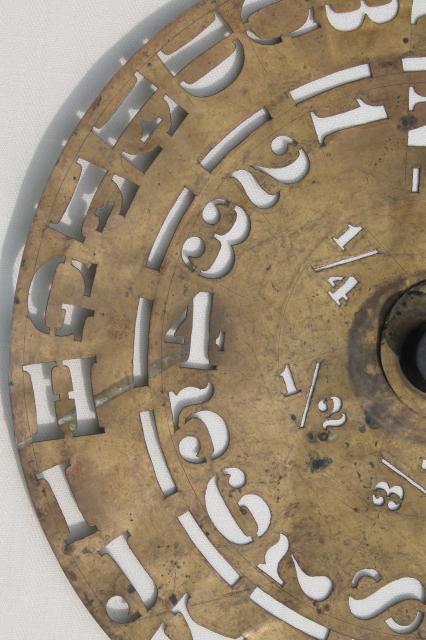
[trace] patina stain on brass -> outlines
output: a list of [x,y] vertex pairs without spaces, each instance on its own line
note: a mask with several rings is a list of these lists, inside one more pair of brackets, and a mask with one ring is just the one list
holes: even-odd
[[[425,592],[426,395],[404,375],[399,351],[409,332],[425,324],[424,287],[426,276],[425,176],[426,10],[418,2],[337,0],[326,7],[321,1],[203,1],[139,51],[118,73],[85,115],[56,164],[35,217],[22,262],[13,321],[11,391],[16,437],[28,486],[50,544],[75,590],[110,638],[190,640],[298,638],[375,640],[400,635],[426,639]],[[422,303],[401,305],[402,295]]]

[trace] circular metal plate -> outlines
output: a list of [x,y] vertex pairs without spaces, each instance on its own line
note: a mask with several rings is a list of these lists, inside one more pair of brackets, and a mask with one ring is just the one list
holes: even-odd
[[48,539],[76,592],[111,638],[219,640],[223,638],[383,638],[403,634],[426,638],[423,620],[426,600],[424,530],[426,479],[425,393],[405,376],[401,361],[409,334],[425,324],[425,190],[422,183],[426,141],[425,9],[420,1],[281,2],[277,0],[202,2],[142,49],[120,71],[87,112],[60,157],[43,195],[24,254],[15,303],[10,384],[17,441],[30,492]]

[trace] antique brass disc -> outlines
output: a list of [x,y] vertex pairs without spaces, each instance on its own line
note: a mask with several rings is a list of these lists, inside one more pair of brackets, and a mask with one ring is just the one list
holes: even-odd
[[423,372],[426,262],[426,8],[423,0],[336,0],[327,5],[318,0],[222,0],[201,2],[137,53],[101,93],[68,142],[49,180],[24,252],[14,311],[10,384],[17,441],[28,486],[46,534],[74,589],[110,638],[196,640],[298,638],[375,640],[398,636],[426,638],[425,608],[426,400]]

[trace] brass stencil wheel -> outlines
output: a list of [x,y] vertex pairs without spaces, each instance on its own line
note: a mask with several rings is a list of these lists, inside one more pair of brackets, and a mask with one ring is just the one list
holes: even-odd
[[425,512],[426,476],[426,227],[425,223],[426,85],[426,6],[422,0],[336,0],[329,5],[319,1],[221,0],[201,2],[139,51],[100,94],[68,142],[48,182],[24,252],[14,307],[10,383],[16,438],[28,486],[46,535],[72,586],[111,639],[196,640],[298,638],[369,640],[401,636],[426,639]]

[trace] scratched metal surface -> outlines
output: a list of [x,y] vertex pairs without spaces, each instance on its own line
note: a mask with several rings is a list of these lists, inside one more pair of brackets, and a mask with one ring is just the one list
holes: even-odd
[[[125,65],[84,116],[53,171],[37,213],[22,261],[13,320],[11,391],[16,437],[28,486],[49,541],[76,592],[111,638],[239,638],[301,637],[374,639],[397,635],[419,615],[411,637],[426,638],[420,617],[425,604],[424,493],[421,462],[426,456],[424,422],[426,399],[401,373],[397,354],[410,321],[399,323],[395,300],[425,277],[424,191],[413,192],[413,168],[422,167],[425,150],[408,144],[409,132],[418,132],[426,113],[422,103],[409,111],[409,86],[422,95],[426,71],[404,72],[401,58],[423,56],[426,20],[411,25],[415,2],[370,2],[378,11],[346,32],[320,2],[277,2],[241,19],[242,1],[203,2],[160,34]],[[164,58],[189,42],[214,21],[214,10],[227,24],[229,33],[173,77]],[[238,579],[225,581],[191,541],[179,518],[189,512]],[[208,152],[239,124],[261,110],[268,116],[209,172],[203,165]],[[369,65],[369,76],[297,101],[291,91],[311,81],[362,65]],[[200,98],[197,82],[228,57],[229,86]],[[74,514],[65,513],[58,489],[39,474],[65,463]],[[71,389],[80,362],[89,359],[89,418],[78,420],[75,400],[86,395],[82,387]],[[155,243],[183,189],[189,199],[159,254]],[[132,104],[123,101],[142,80],[147,77],[158,89],[141,107],[133,90]],[[319,119],[342,113],[353,114],[322,140]],[[135,573],[117,565],[111,543],[127,532],[124,551]],[[157,429],[157,457],[148,455],[146,428],[149,414]],[[80,189],[87,163],[97,168],[97,189]],[[64,304],[88,310],[75,334],[76,314],[67,326]],[[190,400],[172,417],[173,396],[189,388]],[[318,27],[296,36],[311,7]],[[122,154],[147,154],[143,172]],[[338,13],[358,10],[357,1],[332,3]],[[365,611],[355,603],[382,589],[379,607],[365,600]],[[165,95],[181,108],[176,131]],[[352,578],[363,569],[375,569],[374,581],[365,576],[353,587]],[[33,367],[41,363],[51,376],[42,384]],[[241,469],[246,483],[235,481],[224,469]],[[415,305],[409,316],[422,321],[424,304]],[[138,325],[138,308],[146,309],[149,325]],[[81,528],[69,526],[78,505]],[[112,141],[105,132],[117,125],[120,134]],[[362,12],[345,16],[352,28]],[[388,496],[378,482],[387,482],[394,495]],[[170,475],[160,475],[162,454]],[[188,238],[203,239],[196,251]],[[270,548],[276,548],[278,560],[271,561]]]

